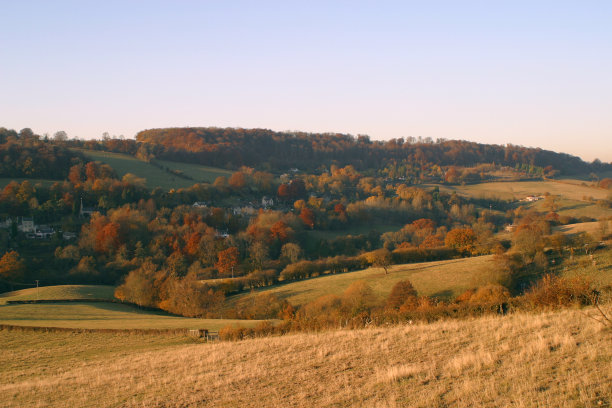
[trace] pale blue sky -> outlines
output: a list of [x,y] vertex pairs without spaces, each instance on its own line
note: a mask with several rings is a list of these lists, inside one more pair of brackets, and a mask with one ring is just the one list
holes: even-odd
[[327,131],[370,135],[374,140],[405,136],[440,137],[501,144],[511,143],[573,153],[589,160],[612,161],[612,1],[440,1],[390,2],[328,1],[52,1],[0,0],[0,126],[17,129],[28,127],[39,133],[66,130],[71,137],[99,138],[104,131],[128,137],[145,128],[176,126],[262,127],[277,130]]

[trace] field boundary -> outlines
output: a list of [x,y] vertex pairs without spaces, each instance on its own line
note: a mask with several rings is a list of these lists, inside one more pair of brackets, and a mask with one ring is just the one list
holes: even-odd
[[81,333],[100,333],[123,334],[139,334],[174,335],[189,335],[189,329],[113,329],[98,329],[76,328],[51,327],[41,326],[28,326],[16,325],[0,324],[0,330],[39,332],[58,332]]
[[133,305],[140,308],[138,305],[130,303],[122,302],[118,300],[111,299],[97,298],[74,298],[70,299],[41,299],[13,300],[9,300],[5,301],[5,305],[28,304],[41,304],[64,303],[64,302],[73,303],[89,302],[98,303],[115,303]]

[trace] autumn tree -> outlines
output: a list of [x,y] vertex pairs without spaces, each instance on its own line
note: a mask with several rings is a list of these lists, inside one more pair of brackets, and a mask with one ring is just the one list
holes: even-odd
[[0,278],[11,281],[18,281],[23,278],[25,271],[25,265],[18,252],[13,250],[6,253],[0,259]]
[[477,238],[475,232],[470,228],[457,228],[449,231],[445,239],[445,245],[451,248],[455,248],[463,251],[472,252]]
[[356,316],[362,313],[366,313],[370,312],[372,308],[376,306],[377,299],[371,287],[363,280],[360,280],[353,283],[346,289],[341,298],[342,300],[342,307],[349,316]]
[[239,253],[237,247],[231,247],[218,253],[218,260],[215,266],[219,272],[219,276],[234,276],[234,269],[238,266],[239,260]]
[[301,211],[299,217],[302,221],[304,225],[310,228],[314,228],[315,220],[314,212],[308,208],[304,207]]
[[228,183],[231,188],[235,190],[239,190],[245,187],[246,185],[246,177],[244,173],[242,172],[234,172],[230,178],[229,177]]
[[414,288],[410,281],[404,280],[405,281],[400,281],[395,284],[392,289],[387,300],[386,309],[391,310],[399,311],[400,307],[408,301],[416,302],[417,296],[417,292]]
[[375,267],[379,267],[384,269],[386,275],[388,273],[388,269],[392,262],[392,258],[391,253],[388,249],[384,248],[379,249],[365,254],[366,261]]
[[281,251],[281,258],[285,259],[290,262],[293,263],[297,262],[301,254],[301,249],[299,245],[294,243],[287,243],[282,246]]
[[256,268],[261,269],[265,261],[269,260],[269,247],[264,243],[260,241],[255,241],[249,249],[249,254],[253,264]]

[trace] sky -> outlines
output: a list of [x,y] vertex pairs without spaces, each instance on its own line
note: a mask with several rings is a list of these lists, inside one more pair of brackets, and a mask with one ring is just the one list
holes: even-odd
[[590,160],[612,161],[612,2],[608,1],[295,1],[127,1],[56,1],[0,0],[0,126],[17,130],[28,127],[41,134],[65,130],[70,137],[100,138],[103,132],[132,138],[139,130],[162,127],[210,126],[366,134],[376,141],[409,136],[468,140],[485,143],[522,145],[569,153]]

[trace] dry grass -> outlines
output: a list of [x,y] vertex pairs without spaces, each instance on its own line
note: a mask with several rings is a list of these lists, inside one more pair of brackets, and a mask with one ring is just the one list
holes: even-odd
[[[420,295],[435,296],[443,298],[454,298],[468,289],[475,288],[493,282],[498,282],[502,277],[495,264],[493,256],[482,256],[478,257],[410,264],[393,265],[387,275],[382,268],[373,268],[347,273],[324,276],[286,284],[264,289],[254,292],[268,291],[282,299],[286,299],[294,305],[303,305],[323,295],[332,294],[340,294],[354,282],[360,280],[365,280],[372,288],[375,294],[383,298],[388,296],[393,286],[399,281],[409,279]],[[228,308],[235,304],[237,300],[254,294],[246,293],[228,298]]]
[[0,332],[0,343],[7,352],[0,354],[0,407],[63,407],[67,406],[90,407],[189,407],[204,406],[227,407],[350,407],[354,406],[381,407],[409,406],[414,407],[610,407],[612,386],[612,333],[576,310],[538,315],[521,314],[464,321],[449,321],[432,324],[296,335],[242,341],[237,343],[188,344],[176,338],[90,334]]
[[592,197],[596,199],[605,199],[610,191],[587,185],[582,185],[582,181],[579,183],[573,183],[568,180],[562,182],[548,181],[495,182],[460,186],[440,186],[440,191],[450,192],[454,191],[461,195],[468,197],[482,198],[521,199],[529,195],[542,195],[548,192],[553,195],[558,195],[566,199],[580,201],[585,197]]
[[600,234],[600,226],[599,222],[588,222],[586,223],[582,223],[563,225],[554,227],[552,231],[553,233],[557,232],[561,232],[565,234],[574,234],[582,232],[586,232],[590,234],[594,237]]

